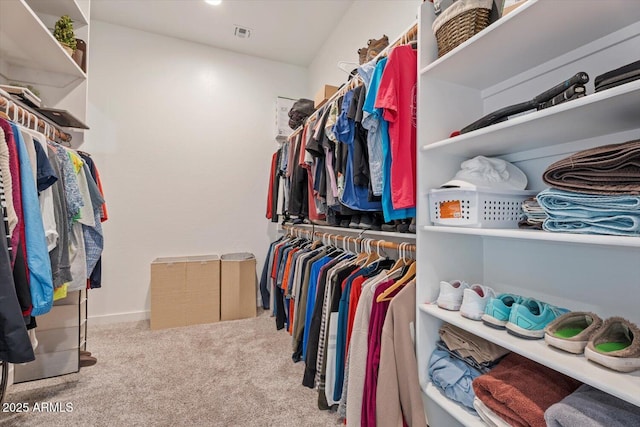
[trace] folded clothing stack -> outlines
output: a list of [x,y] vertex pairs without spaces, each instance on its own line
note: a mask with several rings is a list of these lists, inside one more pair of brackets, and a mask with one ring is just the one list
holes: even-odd
[[578,381],[566,376],[517,354],[511,353],[503,358],[497,366],[490,372],[476,378],[473,382],[473,387],[476,397],[491,411],[513,426],[522,426],[545,427],[544,413],[552,405],[559,402],[573,392],[582,384]]
[[635,235],[640,234],[640,196],[628,195],[608,195],[582,194],[554,189],[547,189],[538,194],[537,200],[548,216],[543,225],[544,230],[588,234]]
[[543,175],[543,180],[552,187],[537,195],[538,202],[548,216],[543,225],[544,230],[590,234],[640,235],[640,139],[619,144],[613,144],[586,150],[576,153],[549,166]]
[[617,398],[585,384],[581,386],[573,393],[547,409],[544,415],[548,427],[566,427],[570,426],[591,427],[606,427],[610,426],[633,427],[640,425],[640,408],[630,403]]
[[446,397],[461,404],[470,411],[475,411],[473,402],[475,397],[471,382],[494,366],[499,359],[506,355],[509,351],[497,345],[454,326],[445,323],[439,331],[442,341],[437,343],[437,347],[431,355],[428,372],[433,384],[441,390]]
[[544,210],[539,204],[535,197],[532,197],[525,200],[522,204],[522,208],[524,215],[524,219],[518,223],[519,228],[525,228],[536,229],[543,230],[543,224],[547,216]]

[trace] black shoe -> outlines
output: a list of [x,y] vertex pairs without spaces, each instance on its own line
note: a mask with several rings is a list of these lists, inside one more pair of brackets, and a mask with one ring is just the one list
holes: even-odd
[[411,233],[415,234],[416,232],[417,227],[416,224],[416,218],[414,217],[411,222],[409,226],[409,233]]
[[340,221],[339,227],[345,228],[349,228],[350,224],[350,219],[344,219]]
[[360,220],[361,219],[360,215],[353,215],[349,224],[349,228],[359,228]]
[[358,226],[359,229],[367,230],[371,228],[373,224],[373,220],[370,214],[363,214],[362,216],[361,214],[360,222]]
[[409,229],[409,225],[410,225],[409,221],[404,220],[399,224],[397,226],[397,231],[400,233],[408,233]]

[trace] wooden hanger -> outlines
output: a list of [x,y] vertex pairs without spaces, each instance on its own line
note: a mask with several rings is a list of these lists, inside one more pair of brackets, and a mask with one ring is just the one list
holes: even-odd
[[398,259],[396,262],[389,271],[389,273],[391,273],[395,271],[400,270],[407,265],[408,261],[408,259],[404,256],[406,255],[405,250],[406,246],[409,244],[405,242],[401,242],[399,246],[398,251],[399,257],[398,255]]
[[391,301],[393,297],[391,295],[393,292],[402,287],[414,278],[416,274],[416,266],[417,262],[413,261],[405,275],[388,288],[381,294],[380,294],[376,300],[378,303],[386,301]]

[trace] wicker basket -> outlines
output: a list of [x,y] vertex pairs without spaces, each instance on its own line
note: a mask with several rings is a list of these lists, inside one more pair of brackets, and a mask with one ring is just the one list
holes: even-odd
[[438,45],[438,56],[441,57],[488,26],[489,22],[492,5],[492,0],[458,0],[434,20],[433,29]]

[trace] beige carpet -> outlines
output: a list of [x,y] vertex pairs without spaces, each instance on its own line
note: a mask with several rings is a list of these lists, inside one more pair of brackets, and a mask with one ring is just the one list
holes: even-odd
[[81,369],[80,373],[11,386],[5,402],[28,402],[32,408],[35,402],[72,402],[74,411],[68,413],[26,413],[20,414],[0,413],[0,423],[4,425],[27,426],[290,426],[333,426],[337,424],[337,414],[317,410],[317,392],[301,385],[304,367],[302,363],[294,364],[291,359],[291,338],[284,332],[275,330],[275,321],[264,312],[257,318],[157,331],[150,331],[147,322],[125,323],[116,325],[89,327],[89,348],[99,360],[95,366]]

